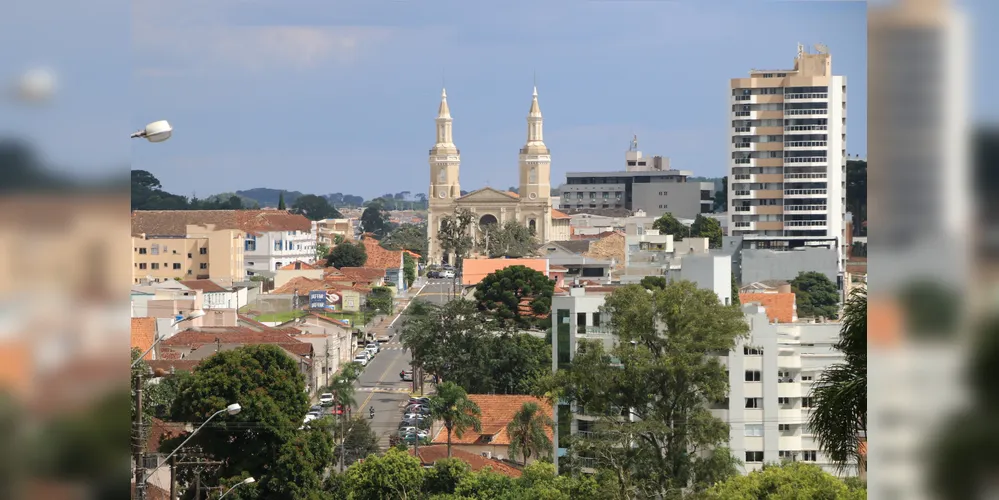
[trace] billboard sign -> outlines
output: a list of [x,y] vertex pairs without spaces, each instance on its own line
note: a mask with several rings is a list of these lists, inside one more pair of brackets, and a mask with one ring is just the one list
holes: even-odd
[[317,291],[311,291],[309,294],[309,303],[311,309],[323,309],[327,308],[327,292],[324,290],[319,290]]

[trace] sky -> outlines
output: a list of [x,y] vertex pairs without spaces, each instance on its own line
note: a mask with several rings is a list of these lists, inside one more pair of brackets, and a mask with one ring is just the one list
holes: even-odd
[[[430,177],[426,153],[434,143],[434,123],[442,85],[446,84],[456,143],[462,154],[461,183],[465,191],[487,186],[505,188],[517,184],[517,155],[526,138],[526,117],[535,81],[545,122],[545,140],[552,152],[552,185],[562,184],[565,172],[619,169],[633,134],[645,154],[670,157],[673,167],[712,177],[725,175],[729,136],[729,79],[747,76],[750,69],[791,68],[798,43],[827,45],[832,55],[834,73],[848,77],[848,154],[866,156],[866,7],[864,2],[693,1],[510,1],[499,4],[451,1],[212,0],[137,1],[123,13],[117,0],[23,2],[13,20],[39,19],[59,6],[60,21],[47,23],[59,42],[15,30],[21,21],[1,29],[0,42],[24,47],[14,56],[0,54],[0,67],[13,68],[38,61],[53,65],[61,75],[60,104],[44,110],[11,110],[19,130],[34,138],[53,163],[79,174],[124,165],[153,172],[169,192],[200,196],[264,186],[320,194],[339,192],[371,197],[390,192],[426,192]],[[108,141],[158,119],[169,119],[176,132],[167,143]]]

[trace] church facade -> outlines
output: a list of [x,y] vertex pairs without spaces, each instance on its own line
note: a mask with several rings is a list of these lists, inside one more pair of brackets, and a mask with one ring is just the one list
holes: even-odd
[[454,262],[453,256],[445,256],[437,237],[442,218],[453,214],[460,209],[467,209],[475,215],[471,230],[477,239],[479,227],[489,224],[504,224],[508,221],[515,221],[533,230],[540,243],[570,239],[569,216],[552,208],[550,177],[551,155],[543,139],[543,119],[538,102],[537,90],[535,87],[527,120],[527,140],[519,155],[519,194],[486,187],[462,196],[459,182],[460,152],[453,142],[453,122],[447,101],[446,92],[443,90],[436,125],[436,142],[429,154],[430,175],[428,229],[428,263]]

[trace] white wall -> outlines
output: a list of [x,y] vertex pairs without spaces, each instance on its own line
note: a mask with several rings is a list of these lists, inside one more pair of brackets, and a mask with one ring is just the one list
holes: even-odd
[[679,275],[681,279],[694,282],[700,288],[714,291],[722,304],[730,304],[732,299],[731,289],[732,271],[731,256],[714,254],[693,254],[682,257]]
[[[269,271],[273,272],[279,267],[300,260],[307,263],[315,262],[316,238],[315,233],[295,231],[270,231],[256,237],[256,250],[244,252],[244,261],[246,269],[249,273],[257,271]],[[274,244],[280,242],[281,250],[276,250]],[[253,236],[248,236],[246,240],[251,241]]]

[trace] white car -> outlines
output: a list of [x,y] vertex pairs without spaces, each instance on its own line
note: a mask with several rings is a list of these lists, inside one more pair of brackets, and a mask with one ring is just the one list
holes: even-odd
[[380,346],[376,343],[370,343],[366,345],[365,350],[371,353],[372,357],[380,352]]
[[331,393],[324,393],[320,395],[319,400],[321,406],[332,406],[334,401],[334,395]]
[[366,366],[368,362],[369,358],[367,354],[363,353],[357,355],[356,356],[353,361],[354,362],[359,364],[362,366]]
[[452,270],[446,270],[441,273],[441,278],[446,279],[451,279],[455,278],[455,272]]
[[303,423],[308,423],[312,421],[317,419],[318,417],[312,414],[307,414],[304,419]]

